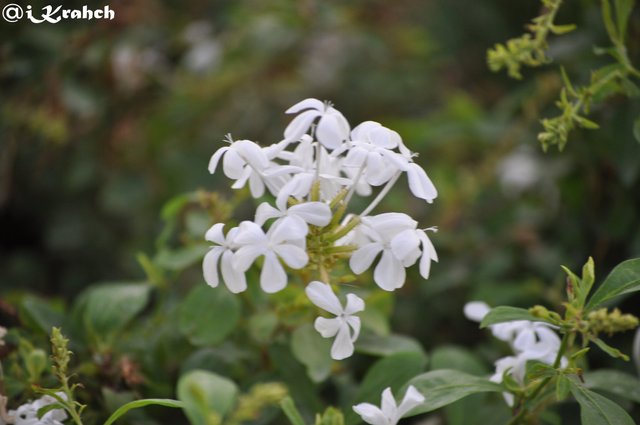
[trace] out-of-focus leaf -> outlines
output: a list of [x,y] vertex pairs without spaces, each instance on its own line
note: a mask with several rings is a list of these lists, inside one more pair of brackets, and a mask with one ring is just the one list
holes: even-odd
[[176,408],[184,408],[185,404],[181,401],[169,399],[144,399],[130,402],[122,406],[115,411],[107,420],[103,425],[110,425],[120,418],[122,416],[131,410],[151,405],[155,405],[160,406]]
[[266,311],[268,312],[261,312],[253,315],[249,318],[248,325],[248,329],[251,336],[257,342],[264,344],[268,343],[278,324],[278,318],[276,314]]
[[177,392],[178,398],[183,404],[184,410],[192,425],[207,425],[216,423],[213,418],[222,419],[231,409],[235,403],[238,393],[238,389],[235,383],[228,379],[219,375],[207,371],[199,370],[194,370],[181,377],[178,382]]
[[176,271],[183,270],[201,261],[210,248],[210,246],[206,244],[195,244],[197,245],[188,246],[172,250],[166,249],[160,252],[154,259],[154,263],[166,269]]
[[600,390],[640,403],[640,380],[634,376],[628,374],[617,370],[612,370],[603,369],[590,372],[584,374],[585,387],[591,389]]
[[303,419],[293,401],[290,397],[285,397],[280,403],[281,408],[291,423],[291,425],[306,425]]
[[217,344],[226,338],[234,329],[240,317],[240,307],[238,299],[223,287],[214,288],[201,284],[192,290],[182,302],[179,308],[179,329],[189,340],[193,344],[197,346],[207,346]]
[[26,296],[22,302],[20,312],[22,321],[39,330],[48,335],[51,331],[51,327],[61,327],[64,320],[64,316],[62,312],[54,308],[49,302],[32,296]]
[[635,423],[626,411],[609,399],[589,390],[573,381],[571,381],[571,391],[576,400],[580,405],[582,425],[635,425]]
[[372,355],[383,356],[388,356],[396,353],[405,352],[415,352],[423,354],[425,353],[419,342],[409,336],[394,334],[386,336],[382,336],[369,332],[363,332],[356,342],[355,347],[356,351]]
[[295,357],[306,367],[308,375],[313,381],[320,382],[326,379],[330,373],[333,360],[330,356],[330,352],[332,343],[330,339],[323,338],[314,328],[312,324],[304,324],[294,331],[291,338],[291,350]]
[[450,369],[457,370],[474,375],[480,375],[487,374],[489,371],[485,364],[472,352],[462,347],[452,346],[442,346],[437,348],[431,353],[430,360],[430,369],[434,370],[441,369]]

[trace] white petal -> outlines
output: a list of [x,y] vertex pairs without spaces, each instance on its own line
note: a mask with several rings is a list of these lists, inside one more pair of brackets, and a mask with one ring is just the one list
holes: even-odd
[[424,402],[425,398],[413,385],[410,385],[407,390],[403,399],[401,403],[398,407],[397,415],[399,420],[401,418],[410,411]]
[[341,315],[343,312],[342,306],[338,298],[333,291],[330,285],[319,281],[313,281],[306,287],[305,291],[307,296],[314,305],[337,316]]
[[269,162],[262,148],[257,144],[249,140],[239,140],[234,142],[232,146],[233,150],[237,151],[248,164],[250,164],[255,171],[261,171],[265,169],[269,166]]
[[410,163],[406,172],[407,172],[409,187],[413,195],[430,203],[437,197],[437,190],[423,169],[418,165],[414,163]]
[[351,139],[355,141],[369,141],[369,135],[372,130],[376,128],[381,127],[380,123],[373,121],[365,121],[354,128],[351,133]]
[[294,118],[286,128],[284,134],[285,140],[292,141],[296,141],[300,139],[309,129],[312,123],[321,113],[315,110],[307,110]]
[[347,302],[343,312],[347,315],[351,315],[358,312],[365,310],[365,303],[361,298],[354,294],[350,293],[351,294],[347,294]]
[[239,293],[247,289],[246,278],[244,272],[233,267],[233,260],[234,254],[228,250],[224,252],[221,261],[221,267],[222,277],[227,288],[233,293]]
[[232,267],[237,270],[243,273],[247,271],[260,255],[265,255],[266,250],[265,246],[247,245],[243,246],[236,251],[233,258]]
[[392,291],[403,286],[406,276],[406,271],[399,260],[394,257],[390,250],[384,250],[381,258],[374,271],[374,280],[379,287],[387,291]]
[[242,176],[246,162],[234,149],[229,149],[223,159],[223,171],[226,176],[232,179],[238,179]]
[[382,392],[381,404],[381,408],[383,413],[389,420],[391,422],[396,418],[397,414],[397,405],[392,393],[390,387],[388,387]]
[[240,245],[260,245],[268,243],[268,238],[260,226],[250,221],[242,221],[238,227],[238,232],[234,239],[234,242]]
[[328,225],[332,217],[331,209],[328,205],[322,202],[307,202],[295,205],[289,208],[289,213],[294,214],[302,218],[307,223],[317,226],[324,226]]
[[327,338],[333,337],[337,334],[342,322],[339,318],[329,318],[319,317],[315,319],[314,325],[315,329],[320,333],[322,337]]
[[259,198],[263,196],[265,191],[265,185],[260,175],[254,172],[249,176],[249,182],[250,192],[253,198],[255,199]]
[[297,103],[289,108],[284,112],[287,114],[294,114],[299,112],[305,109],[314,109],[318,111],[324,111],[324,103],[318,99],[312,98],[307,98]]
[[256,212],[254,221],[258,226],[262,226],[266,221],[273,218],[277,218],[283,215],[283,213],[266,202],[264,202],[258,206]]
[[359,274],[370,268],[377,255],[383,250],[382,244],[374,242],[362,246],[353,253],[350,259],[349,264],[351,269],[354,273]]
[[308,263],[309,259],[306,251],[292,244],[279,244],[281,245],[274,246],[273,249],[283,261],[286,264],[293,269],[300,269],[304,267]]
[[412,255],[414,251],[418,248],[420,244],[420,240],[416,233],[413,229],[406,229],[398,234],[391,240],[390,247],[392,252],[396,258],[403,260],[408,257]]
[[308,195],[314,179],[314,175],[311,173],[300,173],[293,176],[291,180],[284,185],[277,196],[276,205],[281,211],[285,211],[287,208],[287,202],[290,196],[300,198]]
[[423,230],[418,230],[417,234],[422,244],[422,255],[419,267],[421,276],[426,279],[429,278],[431,261],[438,261],[438,257],[434,247],[430,239]]
[[298,217],[285,216],[273,223],[267,233],[267,238],[272,246],[284,243],[286,242],[305,238],[308,232],[308,227],[304,221]]
[[369,132],[369,139],[371,143],[379,147],[387,149],[393,149],[399,145],[403,141],[398,133],[383,126],[378,126],[380,127],[372,128]]
[[224,223],[216,223],[206,232],[205,236],[205,240],[213,242],[219,245],[223,245],[225,242],[225,238],[223,233],[223,229],[225,225]]
[[481,322],[488,313],[489,313],[490,309],[489,305],[484,302],[480,301],[473,301],[465,304],[464,309],[464,315],[470,320],[478,322]]
[[353,406],[353,410],[359,415],[361,416],[362,420],[369,424],[374,425],[389,425],[389,422],[380,409],[372,404],[368,403],[360,403],[360,404]]
[[352,341],[347,323],[342,320],[335,339],[331,349],[331,357],[335,360],[342,360],[349,357],[353,354],[354,350],[354,346]]
[[229,146],[225,146],[220,148],[212,155],[208,167],[209,173],[214,174],[216,170],[219,161],[223,154],[229,150]]
[[359,317],[355,316],[347,316],[345,320],[352,329],[353,333],[352,332],[351,340],[355,343],[359,336],[359,335],[361,328],[361,322]]
[[220,256],[224,250],[224,248],[218,247],[214,247],[206,254],[203,260],[203,274],[206,282],[209,286],[213,287],[217,287],[219,283],[218,266],[218,261]]
[[385,164],[380,154],[376,152],[368,152],[367,158],[366,181],[373,186],[379,186],[387,182],[392,178],[395,171],[397,171]]
[[316,129],[315,135],[318,141],[325,147],[332,150],[340,146],[344,140],[348,137],[348,130],[345,134],[341,125],[338,117],[332,114],[324,114],[321,118]]
[[267,293],[275,293],[285,288],[287,284],[287,276],[285,270],[278,260],[276,255],[272,252],[265,253],[265,258],[260,277],[260,284],[262,289]]

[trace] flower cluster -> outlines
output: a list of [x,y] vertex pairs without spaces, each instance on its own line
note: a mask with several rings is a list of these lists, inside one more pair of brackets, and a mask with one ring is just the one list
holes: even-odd
[[[306,292],[311,302],[338,317],[334,319],[318,318],[315,328],[325,337],[336,337],[331,356],[336,359],[350,356],[360,328],[360,321],[354,314],[364,309],[364,301],[353,294],[347,294],[347,305],[343,308],[330,284],[332,267],[339,260],[348,260],[352,272],[359,274],[370,268],[378,258],[374,271],[374,281],[383,290],[392,291],[405,285],[406,269],[418,262],[421,275],[428,279],[431,262],[439,260],[426,231],[436,228],[420,229],[417,222],[406,214],[395,212],[370,215],[404,173],[407,177],[409,189],[413,195],[430,203],[437,197],[437,191],[424,170],[414,162],[415,155],[404,144],[398,133],[372,121],[366,121],[352,129],[344,116],[329,103],[307,98],[290,108],[285,113],[296,115],[286,128],[281,141],[265,147],[248,140],[234,140],[227,135],[228,145],[217,150],[210,159],[209,170],[213,174],[221,166],[223,173],[234,181],[232,188],[239,189],[248,186],[253,198],[260,198],[268,193],[274,197],[274,203],[264,202],[258,206],[253,221],[244,221],[224,233],[224,223],[213,224],[204,238],[214,244],[203,260],[203,271],[206,282],[214,288],[222,281],[232,293],[238,293],[247,289],[246,272],[262,256],[260,286],[266,293],[276,293],[288,285],[287,268],[298,270],[303,269],[317,274],[320,280],[309,284]],[[359,214],[348,211],[353,195],[372,198],[368,206]]]
[[[22,405],[15,410],[10,410],[7,415],[9,420],[7,424],[11,423],[17,425],[63,425],[63,421],[67,420],[67,413],[62,409],[55,409],[47,411],[41,418],[38,418],[38,411],[43,408],[58,402],[53,396],[45,395],[39,399]],[[67,397],[61,392],[56,395],[63,398]],[[4,420],[0,417],[0,425],[4,425]]]
[[[550,365],[554,363],[560,350],[561,342],[552,325],[542,322],[535,322],[524,320],[517,320],[500,323],[489,326],[494,336],[499,339],[508,343],[516,355],[502,358],[495,362],[496,370],[491,380],[498,383],[502,382],[505,374],[509,375],[517,382],[523,385],[526,372],[526,365],[528,361],[533,360]],[[490,308],[485,302],[474,301],[466,304],[464,308],[464,314],[468,319],[479,322],[489,313]],[[508,405],[513,406],[513,395],[507,393],[503,394]],[[563,367],[567,365],[567,360],[563,357],[562,362]]]

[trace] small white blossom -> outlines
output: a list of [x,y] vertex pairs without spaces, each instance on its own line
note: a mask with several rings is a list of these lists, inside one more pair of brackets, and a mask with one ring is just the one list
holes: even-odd
[[5,337],[7,333],[7,329],[1,326],[0,327],[0,346],[6,345],[5,344],[4,337]]
[[[13,417],[15,425],[63,425],[63,421],[67,420],[67,415],[64,409],[55,409],[45,413],[39,420],[37,414],[40,409],[51,404],[58,403],[56,399],[48,395],[46,395],[32,402],[24,404],[14,411],[13,410],[8,412],[9,416]],[[58,397],[66,398],[65,394],[61,392],[57,393]]]
[[287,284],[287,277],[286,272],[279,259],[293,269],[301,269],[308,263],[308,256],[304,248],[305,241],[300,234],[296,233],[296,229],[290,229],[281,225],[272,225],[266,234],[261,227],[251,221],[245,221],[240,224],[238,233],[234,241],[239,247],[235,253],[232,262],[234,269],[245,273],[258,257],[265,256],[260,277],[261,288],[268,293],[274,293],[283,289]]
[[398,406],[389,387],[384,390],[382,394],[380,408],[370,403],[361,403],[353,407],[354,412],[361,416],[362,420],[371,425],[397,425],[401,418],[413,409],[421,404],[425,399],[423,395],[419,393],[415,387],[411,385],[408,388],[402,402]]
[[387,291],[392,291],[403,286],[406,278],[405,268],[412,266],[421,256],[420,267],[420,273],[426,279],[429,275],[431,261],[438,261],[438,257],[432,244],[424,230],[416,229],[418,223],[405,214],[399,213],[386,213],[363,218],[360,231],[369,238],[369,242],[360,244],[358,249],[352,254],[349,265],[354,273],[359,274],[371,267],[374,260],[381,253],[381,257],[374,270],[374,280],[379,287]]
[[295,114],[304,111],[294,118],[285,130],[284,134],[285,140],[297,141],[309,130],[315,120],[319,118],[315,131],[315,136],[320,143],[328,149],[334,149],[338,147],[348,138],[350,127],[343,115],[329,104],[324,103],[317,99],[308,98],[290,107],[286,112],[288,114]]
[[278,225],[290,228],[292,232],[305,236],[308,234],[308,224],[322,227],[328,225],[332,216],[329,206],[321,202],[308,202],[302,203],[292,206],[287,209],[278,209],[265,202],[260,205],[257,209],[254,222],[258,225],[262,226],[267,220],[274,218],[278,218]]
[[211,227],[206,234],[205,239],[219,245],[213,246],[209,252],[205,255],[203,262],[203,274],[208,285],[212,287],[217,287],[219,283],[218,264],[219,262],[223,280],[228,289],[233,293],[238,293],[246,290],[247,286],[246,279],[244,273],[237,270],[233,265],[234,250],[237,249],[237,245],[233,242],[239,231],[238,227],[230,229],[226,237],[223,234],[224,224],[218,223]]
[[331,357],[336,360],[341,360],[349,357],[353,354],[354,348],[354,343],[358,338],[361,326],[360,318],[353,314],[364,310],[365,305],[363,300],[354,294],[347,294],[347,302],[344,309],[338,298],[334,293],[330,285],[319,281],[313,281],[307,287],[305,291],[308,297],[316,306],[325,310],[335,315],[335,318],[330,318],[318,317],[314,324],[317,331],[325,338],[335,337],[331,352]]

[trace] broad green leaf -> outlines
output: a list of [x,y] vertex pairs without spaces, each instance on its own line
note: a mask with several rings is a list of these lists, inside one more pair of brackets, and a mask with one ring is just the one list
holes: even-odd
[[572,394],[580,405],[581,417],[581,421],[582,425],[635,425],[635,423],[625,410],[612,401],[596,393],[589,390],[573,381],[570,381]]
[[542,319],[534,316],[525,309],[507,306],[499,306],[494,308],[485,316],[480,325],[480,328],[484,328],[490,325],[511,321],[519,320],[536,321],[545,321]]
[[556,401],[562,401],[569,395],[570,391],[570,381],[564,374],[560,374],[557,376],[556,387]]
[[445,406],[472,394],[487,392],[502,392],[504,389],[499,385],[484,378],[472,375],[459,371],[447,369],[431,371],[415,377],[408,382],[407,385],[413,385],[425,396],[425,401],[415,409],[411,411],[411,415],[414,415],[435,410],[441,407]]
[[212,288],[202,283],[193,289],[180,305],[178,313],[178,325],[181,333],[186,336],[193,345],[200,346],[208,346],[217,344],[224,340],[234,329],[240,317],[240,307],[238,299],[224,287]]
[[605,302],[619,295],[630,293],[640,290],[640,258],[624,261],[615,267],[591,297],[587,303],[586,310],[593,310],[599,307]]
[[224,417],[231,409],[234,405],[238,394],[238,389],[235,383],[226,378],[208,371],[200,370],[194,370],[181,377],[178,382],[177,391],[178,398],[183,404],[183,408],[192,425],[207,425],[215,423],[215,418],[220,419]]
[[381,336],[370,332],[363,332],[358,339],[355,345],[356,351],[372,355],[381,356],[386,356],[397,353],[404,352],[412,352],[425,353],[419,342],[412,338],[404,335],[393,334],[385,336]]
[[22,300],[20,314],[21,320],[30,326],[39,330],[48,335],[51,331],[52,327],[61,327],[63,323],[64,319],[62,312],[55,308],[55,306],[45,300],[31,296],[27,296]]
[[430,364],[430,369],[452,369],[457,370],[474,375],[484,375],[490,372],[482,361],[472,352],[462,347],[454,346],[442,346],[437,348],[431,353]]
[[147,305],[151,286],[145,283],[107,283],[89,288],[86,293],[83,317],[83,321],[89,334],[99,341],[110,343],[115,336],[124,329],[127,324]]
[[264,344],[269,342],[273,333],[277,327],[278,323],[278,316],[272,312],[260,312],[251,316],[248,321],[248,327],[249,333],[253,339],[257,342]]
[[634,376],[628,374],[617,370],[610,370],[602,369],[597,371],[589,372],[584,374],[585,387],[603,391],[640,403],[640,380]]
[[382,393],[385,388],[390,387],[396,397],[401,398],[404,394],[399,393],[400,388],[404,386],[411,378],[421,373],[425,368],[427,361],[426,355],[418,352],[405,352],[395,354],[379,360],[369,369],[362,382],[355,398],[349,405],[342,410],[345,412],[345,422],[348,424],[358,423],[359,418],[351,408],[351,406],[363,402],[367,402],[379,405]]
[[171,250],[166,249],[162,251],[155,257],[154,262],[157,265],[168,270],[177,271],[183,270],[201,261],[210,248],[210,246],[206,244],[198,244]]
[[291,423],[291,425],[306,425],[302,417],[294,403],[291,397],[286,396],[280,403],[281,408]]
[[122,406],[113,413],[103,425],[110,425],[118,419],[129,411],[133,409],[144,407],[150,405],[157,405],[167,407],[177,408],[181,408],[185,407],[184,403],[180,401],[169,399],[144,399],[130,402]]
[[295,357],[306,367],[309,377],[315,382],[323,382],[330,374],[333,361],[330,355],[330,352],[332,343],[330,339],[323,338],[314,328],[312,324],[304,324],[294,331],[291,338],[291,350]]

